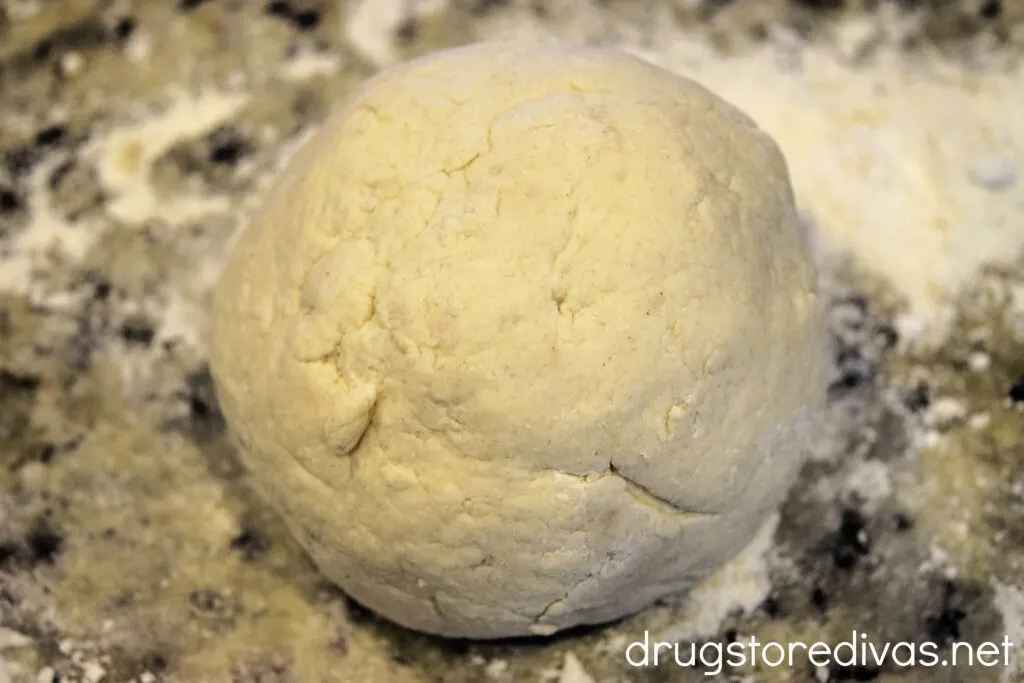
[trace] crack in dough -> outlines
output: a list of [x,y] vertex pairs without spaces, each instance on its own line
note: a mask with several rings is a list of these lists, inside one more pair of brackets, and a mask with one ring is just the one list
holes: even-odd
[[711,511],[706,511],[685,507],[653,492],[650,488],[623,474],[614,464],[610,464],[608,473],[621,479],[627,484],[626,492],[642,504],[652,507],[671,515],[681,515],[697,519],[700,518],[717,517],[720,513]]

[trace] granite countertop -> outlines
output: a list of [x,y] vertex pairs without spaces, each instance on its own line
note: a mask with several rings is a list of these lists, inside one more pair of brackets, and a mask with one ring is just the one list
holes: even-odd
[[[838,642],[859,629],[877,642],[935,643],[945,657],[953,641],[1024,642],[1024,260],[1024,198],[1020,173],[1024,166],[1024,2],[988,0],[898,2],[670,0],[366,0],[361,2],[202,0],[3,0],[0,17],[0,680],[46,683],[470,681],[1024,681],[1024,656],[1012,650],[1009,666],[739,665],[710,678],[676,665],[634,669],[624,658],[628,644],[643,637],[701,644],[736,640]],[[446,641],[405,631],[362,609],[321,578],[274,514],[250,494],[225,433],[206,363],[210,292],[229,246],[275,172],[341,96],[381,66],[437,48],[486,38],[542,35],[619,45],[699,79],[741,106],[778,139],[791,164],[798,198],[816,238],[829,300],[835,364],[829,427],[780,513],[746,552],[708,583],[622,622],[545,639],[484,643]]]

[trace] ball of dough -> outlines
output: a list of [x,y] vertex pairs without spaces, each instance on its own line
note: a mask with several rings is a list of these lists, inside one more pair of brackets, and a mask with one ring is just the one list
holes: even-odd
[[216,295],[212,366],[224,411],[253,479],[326,575],[362,604],[407,627],[443,635],[487,638],[549,632],[627,615],[710,574],[744,547],[790,486],[823,400],[825,341],[813,267],[800,233],[785,162],[773,141],[738,110],[689,80],[619,52],[558,45],[491,43],[442,52],[389,69],[363,84],[292,161],[229,259]]

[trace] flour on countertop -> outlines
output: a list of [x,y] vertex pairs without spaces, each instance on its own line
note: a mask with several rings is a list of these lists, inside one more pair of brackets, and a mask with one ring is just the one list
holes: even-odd
[[295,81],[302,81],[319,76],[330,76],[340,71],[342,64],[340,57],[334,54],[326,53],[310,53],[300,54],[279,66],[279,74],[284,78]]
[[204,134],[236,115],[248,98],[244,95],[233,93],[208,93],[197,97],[184,96],[175,99],[169,108],[156,116],[114,131],[92,142],[85,150],[85,157],[95,161],[103,185],[114,197],[106,209],[113,217],[129,223],[141,223],[158,216],[172,223],[182,222],[213,211],[227,211],[229,207],[225,200],[215,197],[199,197],[167,201],[154,195],[150,180],[151,163],[178,142]]
[[359,0],[345,19],[344,32],[351,46],[359,56],[377,68],[381,68],[399,61],[400,55],[394,40],[398,28],[405,22],[414,22],[421,18],[439,13],[448,7],[449,0]]
[[52,291],[34,279],[35,271],[55,255],[71,263],[76,263],[82,259],[96,239],[96,232],[84,226],[73,226],[58,214],[53,205],[47,185],[51,174],[59,163],[52,159],[34,169],[28,181],[28,204],[32,219],[25,228],[16,234],[10,245],[0,245],[0,255],[5,259],[0,272],[0,293],[22,294],[30,297],[34,303],[58,306],[67,302],[68,293],[64,291]]
[[594,683],[594,680],[582,665],[577,657],[570,651],[565,654],[563,667],[557,683]]

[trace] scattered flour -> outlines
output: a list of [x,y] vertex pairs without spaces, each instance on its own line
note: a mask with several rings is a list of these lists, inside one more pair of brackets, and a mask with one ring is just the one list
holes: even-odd
[[81,666],[84,680],[88,683],[100,683],[106,676],[106,669],[96,661],[89,661],[83,663]]
[[34,643],[32,639],[16,631],[6,628],[0,627],[0,651],[17,648],[25,647]]
[[495,659],[487,664],[484,671],[488,678],[495,679],[500,679],[504,677],[509,667],[508,661],[503,659]]
[[967,424],[971,429],[980,430],[987,428],[991,421],[991,415],[988,413],[976,413],[968,418]]
[[81,72],[85,65],[85,60],[81,53],[73,51],[69,51],[60,56],[59,64],[62,74],[66,77],[71,77]]
[[136,31],[132,36],[126,48],[126,55],[131,62],[138,63],[147,60],[152,53],[153,43],[153,39],[150,33],[143,31]]
[[[157,197],[150,181],[152,163],[175,144],[204,134],[235,115],[249,98],[241,94],[211,93],[195,98],[182,96],[160,114],[113,131],[90,142],[81,155],[96,165],[102,185],[112,198],[105,208],[111,217],[129,224],[141,224],[156,217],[171,225],[179,225],[214,214],[229,214],[234,208],[225,197],[187,194],[168,198]],[[75,304],[74,296],[65,291],[50,291],[36,273],[51,257],[72,264],[82,261],[101,233],[103,226],[83,221],[71,225],[52,206],[47,180],[61,159],[49,157],[35,167],[27,183],[30,224],[4,246],[4,264],[0,271],[0,292],[24,296],[35,304],[58,310]],[[205,323],[205,313],[193,298],[183,293],[171,292],[160,338],[174,338],[198,345]],[[211,288],[222,264],[218,261],[197,263],[193,285]]]
[[359,56],[375,67],[383,67],[399,61],[400,54],[395,43],[395,36],[398,28],[405,22],[437,14],[448,7],[448,0],[361,0],[345,14],[344,34],[347,41]]
[[298,82],[305,81],[320,76],[330,76],[340,71],[342,64],[341,58],[337,54],[308,52],[298,55],[280,65],[279,70],[280,76],[286,80]]
[[218,197],[199,197],[166,201],[158,200],[150,183],[151,164],[177,143],[206,133],[233,117],[249,99],[246,95],[231,93],[209,93],[198,97],[181,97],[167,110],[152,118],[124,127],[92,142],[85,150],[85,156],[95,162],[103,185],[113,198],[107,206],[108,212],[114,217],[128,223],[142,223],[158,215],[173,223],[192,219],[211,212],[222,212],[230,209],[226,200]]
[[575,655],[571,652],[567,652],[564,657],[564,661],[558,683],[594,683],[594,680],[584,668]]
[[347,14],[344,29],[346,39],[360,57],[377,67],[383,67],[398,60],[398,54],[393,41],[394,30],[403,21],[405,14],[404,3],[398,1],[360,0]]
[[860,460],[854,467],[850,473],[847,485],[862,500],[868,503],[885,499],[892,494],[893,488],[891,479],[892,474],[888,465],[878,460]]
[[932,402],[924,416],[924,423],[927,427],[942,428],[946,427],[964,418],[966,414],[967,408],[963,401],[952,397],[940,397]]
[[967,360],[969,369],[973,372],[980,373],[987,371],[991,364],[991,357],[987,353],[980,351],[975,351],[970,354]]
[[52,159],[36,166],[28,180],[28,205],[32,220],[25,229],[16,234],[9,245],[0,248],[5,261],[0,269],[0,292],[25,296],[33,303],[57,308],[68,303],[67,293],[47,291],[34,276],[34,271],[54,256],[72,263],[80,261],[88,252],[98,233],[87,225],[71,225],[61,217],[52,204],[47,181],[59,162]]

